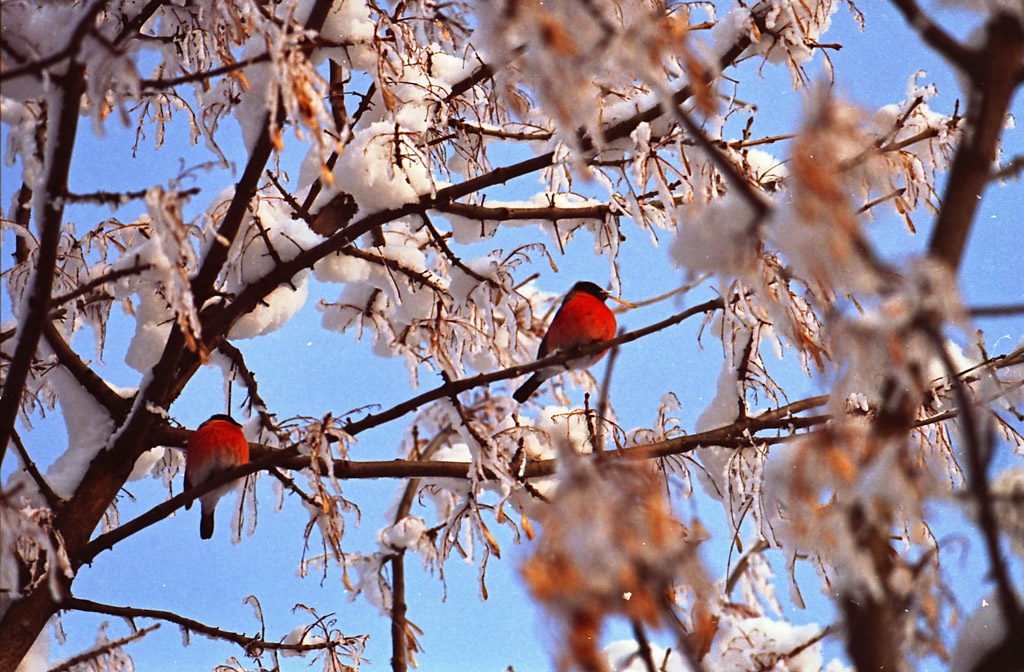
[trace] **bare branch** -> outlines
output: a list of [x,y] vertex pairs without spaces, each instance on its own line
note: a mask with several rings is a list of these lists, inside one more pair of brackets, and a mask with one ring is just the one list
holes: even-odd
[[[68,202],[79,203],[92,203],[100,205],[106,205],[119,206],[124,205],[126,201],[144,199],[151,190],[146,189],[137,191],[117,192],[100,191],[85,193],[67,193],[63,196]],[[201,189],[196,187],[175,193],[182,199],[199,194]]]
[[[235,239],[244,216],[257,190],[259,180],[274,148],[273,134],[282,121],[283,108],[281,104],[277,119],[272,118],[270,112],[266,113],[261,123],[261,129],[242,176],[236,185],[234,194],[218,230],[215,239],[191,284],[195,303],[201,306],[212,294],[213,284],[227,258],[231,242]],[[305,24],[305,30],[315,33],[321,29],[333,0],[317,0]]]
[[547,207],[496,207],[461,203],[452,201],[438,205],[437,210],[447,214],[452,214],[473,219],[498,221],[545,220],[557,221],[563,219],[595,219],[604,220],[613,212],[608,204],[575,207],[571,206],[557,207],[552,205]]
[[249,656],[253,656],[264,650],[282,650],[302,652],[337,648],[343,644],[330,640],[318,643],[300,644],[288,644],[270,641],[214,627],[169,611],[111,605],[74,597],[68,597],[59,605],[62,610],[98,613],[121,617],[126,619],[145,618],[160,620],[176,624],[190,631],[199,633],[205,636],[232,642],[243,648]]
[[15,430],[12,434],[12,441],[24,467],[38,487],[44,498],[49,508],[53,511],[57,511],[62,504],[61,498],[54,492],[29,455],[17,432]]
[[[159,504],[143,514],[120,526],[93,539],[69,556],[74,567],[89,563],[101,552],[111,548],[120,541],[165,518],[178,509],[213,490],[250,474],[280,465],[283,452],[292,457],[298,457],[297,450],[284,451],[276,450],[271,451],[258,444],[252,444],[259,448],[258,457],[250,462],[220,473],[204,482]],[[308,466],[309,457],[304,455],[305,466]]]
[[1024,314],[1024,303],[1016,304],[993,305],[985,306],[978,306],[967,309],[970,316],[975,318],[982,317],[1009,317]]
[[697,145],[702,148],[728,183],[750,207],[753,214],[753,219],[749,224],[750,228],[754,226],[770,211],[770,203],[766,197],[748,181],[740,169],[731,161],[725,155],[718,146],[714,144],[681,106],[677,104],[670,111],[689,136],[695,140]]
[[[1019,83],[1018,78],[1024,58],[1024,29],[1018,19],[994,12],[986,26],[987,35],[984,47],[973,53],[967,63],[960,63],[971,78],[971,89],[966,118],[966,130],[963,141],[956,153],[946,184],[942,207],[929,242],[929,254],[954,269],[958,268],[982,193],[987,185],[1009,104]],[[900,0],[905,4],[912,4],[912,0]],[[1016,63],[1016,68],[1007,65]]]
[[638,653],[644,665],[647,672],[658,672],[658,668],[654,660],[651,646],[642,622],[636,618],[631,618],[631,626],[634,638],[638,646]]
[[425,226],[432,237],[436,246],[449,261],[467,275],[475,279],[479,282],[488,284],[498,289],[502,289],[499,283],[492,279],[480,274],[470,267],[465,264],[450,248],[445,241],[445,239],[434,226],[428,215],[425,212],[421,214],[421,218]]
[[990,180],[994,181],[1012,178],[1016,178],[1022,170],[1024,172],[1024,156],[1016,156],[1005,165],[998,170],[993,172],[990,176]]

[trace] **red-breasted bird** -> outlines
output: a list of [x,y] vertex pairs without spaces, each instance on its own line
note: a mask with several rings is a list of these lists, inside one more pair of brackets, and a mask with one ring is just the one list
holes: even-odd
[[[240,424],[228,415],[216,414],[201,424],[191,437],[186,450],[185,489],[186,491],[203,483],[220,473],[249,461],[249,447]],[[200,535],[202,539],[211,539],[214,528],[214,512],[218,500],[237,486],[236,480],[200,496],[201,512]],[[184,508],[188,509],[192,506],[190,501]]]
[[[628,306],[633,305],[613,296],[593,282],[581,281],[572,287],[563,300],[538,348],[537,358],[541,359],[556,352],[594,342],[608,340],[615,336],[617,325],[614,314],[604,302],[609,298]],[[540,369],[513,393],[513,398],[520,403],[525,402],[539,387],[546,380],[568,369],[582,369],[590,366],[602,358],[607,350],[570,360],[564,364]]]

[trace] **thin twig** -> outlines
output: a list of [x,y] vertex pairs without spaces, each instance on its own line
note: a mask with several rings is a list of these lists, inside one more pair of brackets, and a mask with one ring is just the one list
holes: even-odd
[[117,269],[104,274],[91,280],[71,291],[52,298],[50,302],[51,308],[64,304],[88,293],[94,289],[108,283],[113,282],[122,278],[142,273],[152,268],[152,264],[146,263],[139,264],[137,263],[129,267]]
[[750,558],[754,555],[760,553],[769,547],[768,541],[762,538],[757,541],[739,560],[727,579],[724,591],[724,595],[728,597],[750,562]]
[[960,419],[969,467],[967,475],[970,489],[977,509],[978,523],[986,545],[991,566],[991,572],[999,593],[999,603],[1008,633],[1020,621],[1021,614],[1015,591],[1011,583],[999,541],[998,521],[993,507],[987,474],[990,463],[991,437],[983,436],[984,428],[979,425],[975,412],[976,407],[970,398],[967,387],[959,375],[942,337],[936,328],[926,326],[922,329],[931,342],[950,379],[960,412]]
[[611,205],[603,203],[589,206],[510,207],[477,205],[451,201],[436,206],[438,211],[468,218],[489,221],[514,221],[531,220],[554,221],[565,219],[592,219],[605,220],[611,213]]
[[[990,181],[989,177],[1010,102],[1019,83],[1020,65],[1024,60],[1024,28],[1019,20],[1012,20],[999,13],[992,13],[987,23],[985,45],[961,66],[970,65],[971,90],[966,117],[966,128],[970,129],[957,150],[950,169],[942,199],[943,206],[936,221],[929,243],[929,255],[955,269],[959,267],[968,236],[984,190]],[[913,4],[913,0],[899,0],[899,4]]]
[[243,648],[248,653],[264,650],[281,650],[302,652],[336,648],[342,643],[330,640],[318,643],[298,644],[289,644],[256,638],[240,633],[225,630],[185,617],[173,612],[153,609],[111,605],[75,597],[68,597],[60,603],[60,608],[64,610],[105,614],[129,619],[146,618],[166,621],[180,626],[190,631],[196,632],[208,637],[232,642]]
[[982,317],[1009,317],[1019,315],[1024,313],[1024,303],[1016,304],[993,305],[985,306],[980,306],[969,308],[968,312],[970,316],[975,318]]
[[[125,204],[129,200],[144,199],[149,193],[151,189],[143,189],[134,191],[118,192],[99,191],[84,193],[67,193],[62,197],[68,202],[120,206]],[[175,193],[181,199],[199,194],[202,189],[196,187]]]
[[160,628],[162,623],[156,623],[152,625],[141,629],[125,637],[110,641],[79,654],[48,670],[48,672],[69,672],[77,666],[85,664],[127,644],[144,637],[151,632]]
[[20,457],[24,467],[38,487],[51,511],[57,511],[62,504],[62,500],[53,490],[32,460],[17,431],[12,431],[12,441]]
[[989,180],[994,181],[1012,178],[1016,178],[1021,171],[1024,170],[1024,156],[1016,156],[1005,165],[990,174]]
[[361,420],[349,422],[344,428],[347,433],[354,435],[402,416],[429,402],[479,386],[516,377],[555,365],[563,365],[571,359],[590,354],[594,354],[614,346],[630,342],[680,323],[690,317],[720,309],[723,304],[722,299],[714,299],[693,307],[659,322],[637,330],[629,332],[608,341],[587,344],[580,347],[559,351],[552,355],[532,362],[507,368],[499,371],[456,380],[424,393],[377,414],[371,414]]
[[651,646],[642,622],[636,618],[631,618],[631,625],[634,638],[638,646],[638,653],[645,666],[646,672],[659,672],[654,660]]
[[[613,346],[609,350],[607,363],[605,373],[599,393],[597,409],[597,417],[598,425],[596,432],[595,443],[593,447],[595,453],[602,453],[604,450],[604,420],[607,415],[610,406],[609,391],[610,385],[615,363],[619,353],[619,346]],[[620,330],[619,335],[622,335],[626,331]]]

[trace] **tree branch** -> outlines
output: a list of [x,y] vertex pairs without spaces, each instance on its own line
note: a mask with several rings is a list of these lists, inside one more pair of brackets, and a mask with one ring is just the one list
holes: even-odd
[[[418,201],[375,212],[364,216],[327,240],[301,253],[289,261],[277,266],[265,276],[251,283],[228,305],[216,310],[203,328],[216,334],[224,334],[237,319],[251,311],[266,296],[303,269],[310,268],[316,261],[354,242],[360,237],[374,228],[403,217],[419,214],[431,209],[439,210],[450,202],[475,192],[548,167],[554,163],[555,155],[553,151],[513,164],[497,168],[485,174],[439,190],[434,195],[424,194]],[[603,144],[628,137],[640,124],[652,121],[664,115],[665,111],[659,103],[647,109],[608,127],[602,133]],[[717,72],[733,65],[750,43],[749,35],[742,35],[719,59],[716,69],[710,69],[704,74],[712,80]],[[692,96],[692,89],[687,85],[669,97],[673,104],[680,105]],[[584,136],[580,141],[583,151],[592,151],[596,143]]]
[[[214,283],[227,258],[228,252],[251,201],[255,195],[265,166],[274,148],[273,133],[283,120],[283,106],[279,100],[277,120],[269,110],[262,120],[260,133],[255,143],[242,176],[236,186],[233,196],[212,244],[191,285],[195,304],[202,306],[211,295]],[[332,4],[332,0],[316,0],[305,25],[306,30],[315,33],[321,29]]]
[[[92,561],[100,552],[111,548],[120,541],[160,521],[179,509],[210,491],[253,473],[278,466],[282,461],[282,454],[286,453],[290,456],[299,457],[298,451],[294,449],[286,450],[270,450],[260,444],[250,444],[259,449],[257,459],[223,472],[192,488],[170,498],[130,521],[93,539],[69,556],[73,567],[77,568]],[[309,462],[308,456],[302,456],[307,466]],[[159,436],[158,431],[153,434]]]
[[60,603],[60,610],[89,612],[116,616],[130,620],[137,618],[146,618],[166,621],[212,638],[228,641],[236,644],[244,649],[248,655],[255,657],[261,650],[283,650],[301,652],[337,648],[341,643],[329,640],[320,643],[300,644],[288,644],[270,641],[214,627],[169,611],[144,608],[110,605],[74,597],[68,597]]
[[987,474],[991,459],[991,436],[986,436],[975,415],[975,405],[970,398],[967,387],[959,375],[938,329],[926,326],[923,330],[931,342],[945,369],[952,385],[959,409],[963,436],[968,460],[967,478],[977,511],[978,521],[988,552],[992,575],[999,594],[999,600],[1007,633],[1011,633],[1022,624],[1022,615],[1000,546],[998,525],[992,501]]
[[[958,268],[982,193],[987,185],[1009,105],[1019,81],[1024,53],[1024,29],[1019,20],[1011,16],[994,13],[988,21],[985,46],[972,54],[965,69],[971,78],[971,89],[967,112],[965,132],[947,179],[942,208],[929,241],[929,254],[954,270]],[[909,4],[913,0],[898,0]]]
[[[48,672],[70,672],[76,667],[90,662],[112,651],[141,638],[160,627],[161,623],[156,623],[132,634],[106,643],[88,650],[63,662],[55,667],[49,669]],[[97,664],[97,669],[101,669]]]
[[[763,431],[785,430],[791,432],[823,425],[832,419],[830,415],[798,416],[793,414],[826,405],[828,396],[818,396],[791,403],[773,410],[712,430],[625,448],[608,455],[619,459],[648,460],[689,453],[698,448],[712,446],[741,448],[756,444],[772,444],[807,436],[810,432],[773,437],[756,436]],[[278,468],[301,470],[310,467],[309,455],[299,452],[299,445],[281,449],[250,442],[251,461],[225,472],[199,486],[171,498],[121,526],[92,540],[71,560],[75,567],[91,562],[96,555],[135,533],[163,519],[185,504],[222,485],[260,471]],[[404,479],[437,478],[466,479],[472,466],[470,462],[436,461],[421,459],[369,461],[335,460],[332,464],[319,464],[320,473],[344,480],[395,478]],[[187,429],[164,426],[151,430],[152,445],[185,446],[193,432]],[[558,465],[555,459],[530,461],[521,472],[524,480],[554,475]],[[916,428],[957,417],[958,411],[951,410],[917,421],[912,425]],[[484,478],[495,478],[494,474],[485,474]],[[431,450],[424,453],[423,458],[432,454]],[[992,362],[1004,361],[1002,356]]]
[[44,498],[48,507],[53,511],[57,511],[62,504],[62,500],[53,490],[45,478],[38,469],[21,440],[16,431],[12,433],[12,442],[21,459],[23,466],[36,484]]
[[378,414],[371,414],[361,420],[349,422],[344,428],[347,434],[355,435],[370,428],[386,423],[414,410],[427,403],[483,385],[516,377],[548,367],[560,365],[578,357],[603,351],[608,348],[630,342],[677,324],[692,316],[721,309],[723,305],[722,299],[715,299],[703,303],[647,327],[626,333],[611,340],[588,344],[581,347],[557,352],[552,355],[527,364],[519,365],[494,372],[453,381],[421,394]]
[[[72,59],[66,74],[65,84],[73,84],[77,76],[75,69],[85,67],[73,60],[79,51],[85,38],[93,28],[94,22],[97,15],[106,4],[103,0],[97,0],[84,11],[82,17],[69,38],[66,46],[62,49],[49,55],[15,68],[0,72],[0,82],[27,74],[31,74],[38,78],[42,77],[42,72],[50,66],[68,59]],[[70,150],[66,159],[70,160]],[[79,103],[75,102],[76,110]]]
[[152,268],[152,264],[146,263],[140,264],[136,263],[129,267],[125,268],[116,269],[91,280],[71,291],[52,298],[50,302],[51,308],[58,306],[78,298],[88,293],[96,288],[124,277],[135,275],[143,272]]
[[603,204],[587,206],[573,206],[557,207],[553,205],[545,207],[494,207],[450,201],[439,205],[436,209],[441,212],[460,216],[472,219],[502,221],[540,220],[545,221],[555,221],[563,219],[598,219],[603,221],[611,212],[611,207],[607,204]]
[[50,321],[44,327],[44,335],[48,344],[56,355],[59,362],[93,398],[107,410],[115,421],[122,422],[127,415],[131,407],[132,401],[121,396],[116,392],[89,366],[74,351],[57,329]]
[[[21,403],[24,389],[39,340],[48,319],[50,296],[52,291],[64,209],[62,196],[67,190],[68,178],[78,126],[78,120],[85,78],[85,66],[73,59],[64,78],[63,93],[58,114],[50,119],[56,124],[51,130],[51,149],[39,216],[39,246],[24,313],[19,316],[20,325],[17,342],[0,398],[0,464],[3,459]],[[103,3],[97,1],[82,24],[88,25]],[[74,52],[79,48],[83,34],[78,36],[81,26],[76,31],[76,39],[67,47]]]

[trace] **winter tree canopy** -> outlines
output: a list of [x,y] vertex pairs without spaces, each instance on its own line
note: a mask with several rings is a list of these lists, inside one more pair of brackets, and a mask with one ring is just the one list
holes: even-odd
[[[591,671],[911,670],[1000,671],[1024,667],[1024,238],[1020,233],[1024,147],[1012,110],[1024,80],[1024,6],[1017,0],[851,2],[800,0],[725,3],[636,0],[106,0],[2,0],[3,226],[0,435],[0,670],[139,669],[577,669]],[[634,304],[617,308],[618,336],[535,358],[562,294],[582,279]],[[185,449],[202,422],[218,413],[238,419],[249,443],[248,460],[184,490]],[[599,363],[553,377],[522,405],[510,395],[531,373],[603,351]],[[200,540],[195,499],[232,482],[211,540]]]

